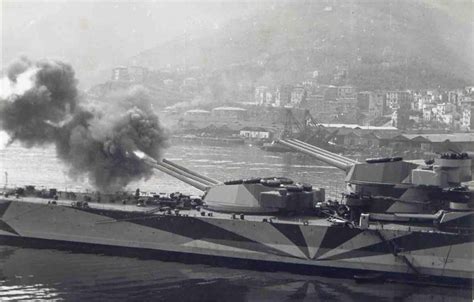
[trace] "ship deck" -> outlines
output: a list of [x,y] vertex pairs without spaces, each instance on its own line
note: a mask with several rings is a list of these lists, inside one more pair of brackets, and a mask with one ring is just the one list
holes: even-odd
[[[208,219],[241,220],[240,213],[228,213],[212,211],[204,208],[200,210],[195,209],[185,210],[180,209],[177,213],[175,209],[171,210],[171,214],[166,211],[159,211],[159,207],[155,206],[138,206],[134,204],[122,204],[108,203],[88,202],[88,208],[93,209],[140,213],[146,215],[169,216],[196,217],[200,217]],[[258,214],[244,214],[244,220],[251,222],[259,222],[266,221],[272,223],[279,223],[316,226],[328,227],[338,225],[338,223],[323,217],[298,215],[292,216],[281,216]],[[404,231],[435,232],[441,232],[432,226],[407,225],[388,222],[381,223],[370,223],[369,229],[380,229]],[[56,204],[52,204],[53,200],[39,197],[27,196],[17,198],[13,197],[3,198],[1,199],[16,202],[20,202],[49,205],[50,206],[63,206],[73,208],[76,201],[65,199],[54,200]]]

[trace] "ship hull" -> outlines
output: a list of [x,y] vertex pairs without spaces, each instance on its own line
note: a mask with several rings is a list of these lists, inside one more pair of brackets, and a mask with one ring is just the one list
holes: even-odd
[[37,246],[74,248],[94,252],[100,251],[128,255],[147,256],[164,260],[207,263],[211,264],[269,270],[283,270],[306,274],[318,274],[351,277],[355,274],[381,273],[385,277],[410,281],[429,281],[471,286],[474,268],[472,259],[473,245],[473,236],[430,231],[422,229],[410,229],[392,228],[363,230],[317,222],[298,222],[238,219],[221,216],[214,217],[189,214],[169,215],[123,210],[115,210],[100,208],[76,208],[71,206],[44,204],[34,202],[3,200],[0,204],[0,242],[7,244],[16,243]]

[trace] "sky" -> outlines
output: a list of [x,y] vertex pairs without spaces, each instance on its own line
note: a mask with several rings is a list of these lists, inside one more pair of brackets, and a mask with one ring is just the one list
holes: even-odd
[[220,25],[228,20],[253,11],[259,4],[250,2],[220,1],[58,1],[22,1],[0,0],[2,28],[1,35],[1,61],[2,69],[21,54],[35,59],[48,58],[60,59],[71,63],[77,71],[80,82],[83,87],[93,83],[113,66],[140,52],[175,38],[184,37],[184,32],[196,36],[207,34],[219,29]]

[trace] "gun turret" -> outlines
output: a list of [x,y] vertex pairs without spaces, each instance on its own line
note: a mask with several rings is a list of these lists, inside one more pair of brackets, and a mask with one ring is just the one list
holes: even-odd
[[439,210],[462,209],[472,208],[474,195],[470,189],[463,187],[462,183],[472,180],[471,166],[472,162],[470,154],[466,153],[449,153],[443,154],[438,158],[425,164],[419,161],[406,161],[399,157],[370,159],[365,162],[359,162],[303,142],[295,139],[285,139],[277,142],[283,145],[327,163],[346,172],[345,181],[348,185],[346,205],[357,212],[364,211],[374,213],[431,213]]
[[311,185],[295,184],[290,179],[274,178],[259,178],[233,181],[229,181],[224,183],[191,170],[166,159],[159,162],[141,151],[134,151],[135,156],[148,165],[204,192],[203,202],[208,210],[224,212],[257,213],[294,212],[312,210],[314,204],[324,200],[324,189],[313,189]]

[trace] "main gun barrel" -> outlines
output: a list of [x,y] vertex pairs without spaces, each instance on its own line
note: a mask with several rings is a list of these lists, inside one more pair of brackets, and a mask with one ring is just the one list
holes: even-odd
[[185,171],[177,168],[176,167],[162,161],[157,164],[183,176],[203,184],[207,186],[211,186],[215,184],[210,182],[209,182],[203,179]]
[[206,191],[210,186],[206,184],[200,183],[202,182],[197,181],[175,171],[171,170],[163,165],[159,163],[155,164],[150,165],[156,169],[160,170],[160,171],[186,183],[202,191]]
[[212,186],[218,183],[216,180],[213,180],[217,183],[213,183],[207,180],[201,175],[196,172],[190,170],[173,163],[170,161],[163,162],[159,162],[153,158],[141,151],[137,150],[133,152],[136,157],[146,164],[153,168],[165,173],[194,187],[202,191],[205,191]]
[[331,157],[342,162],[352,165],[357,163],[358,162],[349,158],[329,151],[307,143],[297,139],[289,139],[287,140],[302,147],[304,147],[310,150],[311,151],[322,154],[326,156]]
[[297,142],[286,140],[278,140],[279,143],[295,150],[311,156],[326,163],[330,165],[338,168],[347,172],[353,164],[348,161],[341,158],[335,154],[328,151],[324,152],[310,148],[301,144]]
[[163,159],[162,162],[166,164],[170,165],[178,169],[196,177],[209,183],[213,185],[221,183],[220,181],[214,179],[201,174],[195,171],[191,170],[187,168],[177,164],[167,159]]

